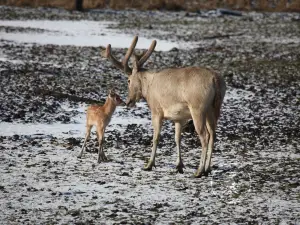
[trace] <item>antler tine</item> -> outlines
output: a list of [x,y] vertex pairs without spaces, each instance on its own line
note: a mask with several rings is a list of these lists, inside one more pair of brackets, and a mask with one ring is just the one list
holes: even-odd
[[123,64],[116,59],[111,53],[111,46],[112,45],[108,44],[106,49],[103,51],[101,53],[102,56],[109,59],[116,67],[122,70],[124,70],[124,68]]
[[134,52],[133,54],[137,56],[138,61],[146,54],[147,50],[145,50],[139,53]]
[[134,50],[138,40],[138,36],[135,36],[129,48],[128,49],[126,54],[122,62],[122,65],[123,63],[125,73],[129,74],[129,76],[132,72],[132,70],[129,66],[128,63],[129,59],[133,53]]
[[146,62],[153,52],[156,46],[156,40],[153,40],[151,45],[147,51],[139,61],[138,64],[139,67],[143,67],[141,66]]
[[125,71],[126,74],[131,75],[132,71],[133,70],[129,67],[128,62],[131,55],[132,55],[138,40],[138,36],[135,36],[130,46],[127,51],[127,52],[122,61],[123,62],[118,61],[111,53],[111,46],[112,45],[108,44],[106,49],[101,51],[101,55],[106,58],[107,58],[118,68],[124,71]]

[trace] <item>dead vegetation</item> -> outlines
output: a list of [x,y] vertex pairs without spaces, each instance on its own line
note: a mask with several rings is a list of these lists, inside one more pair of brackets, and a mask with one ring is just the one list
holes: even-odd
[[55,7],[69,9],[74,9],[75,7],[75,1],[59,0],[50,0],[52,1],[46,0],[33,0],[35,1],[29,0],[0,0],[0,5],[6,5],[22,7],[41,7],[39,6],[46,7]]
[[[134,0],[136,1],[130,0],[83,0],[83,9],[108,8],[117,9],[119,10],[128,8],[132,8],[146,10],[166,9],[167,10],[182,10],[195,11],[203,9],[228,8],[231,9],[247,11],[251,10],[262,11],[287,11],[300,12],[300,0],[225,0],[221,1],[217,0],[200,0],[198,1],[192,0]],[[76,8],[76,0],[33,0],[0,0],[0,5],[6,5],[24,7],[57,7],[72,10]]]

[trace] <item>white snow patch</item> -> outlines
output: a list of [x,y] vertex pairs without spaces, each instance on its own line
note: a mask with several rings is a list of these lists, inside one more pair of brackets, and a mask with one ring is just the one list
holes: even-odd
[[12,60],[4,57],[0,57],[0,61],[3,62],[9,62],[15,64],[23,64],[23,61],[19,60]]
[[244,35],[243,38],[248,42],[256,42],[265,43],[282,44],[299,44],[300,42],[300,38],[298,37],[280,37],[276,36],[266,37],[260,37],[262,36],[255,37],[248,35]]
[[246,91],[246,90],[230,88],[228,86],[224,99],[225,102],[229,100],[233,100],[246,99],[253,99],[251,98],[255,95],[250,91]]

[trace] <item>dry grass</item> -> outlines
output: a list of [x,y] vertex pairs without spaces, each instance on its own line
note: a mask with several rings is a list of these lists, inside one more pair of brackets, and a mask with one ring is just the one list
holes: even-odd
[[0,5],[7,5],[23,7],[37,7],[41,6],[46,7],[55,7],[69,9],[74,9],[75,7],[75,1],[61,0],[0,0]]
[[84,0],[83,3],[83,8],[86,9],[102,8],[105,8],[106,6],[105,2],[107,1],[103,0]]
[[[249,10],[268,11],[289,11],[300,12],[300,0],[290,0],[292,1],[284,0],[83,0],[83,8],[87,9],[98,8],[103,8],[107,7],[119,10],[129,8],[134,8],[146,10],[160,9],[175,10],[182,10],[195,11],[200,9],[204,9],[225,8],[249,11]],[[43,6],[46,7],[61,7],[67,9],[75,9],[75,0],[0,0],[0,5],[26,6],[33,7]]]

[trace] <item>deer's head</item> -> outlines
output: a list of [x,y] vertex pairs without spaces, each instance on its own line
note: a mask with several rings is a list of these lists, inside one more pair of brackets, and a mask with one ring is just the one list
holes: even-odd
[[110,89],[108,95],[108,96],[113,102],[116,106],[121,105],[123,105],[123,101],[122,100],[118,94],[116,94],[114,89]]
[[[144,63],[146,62],[153,52],[156,45],[156,41],[154,40],[151,45],[147,51],[140,55],[139,55],[134,54],[134,52],[134,49],[136,45],[138,40],[138,36],[135,36],[129,48],[128,49],[126,54],[121,62],[116,59],[111,53],[111,45],[109,44],[105,50],[101,54],[105,57],[109,59],[115,66],[123,71],[127,74],[128,78],[128,95],[126,103],[127,107],[131,107],[135,106],[135,103],[139,101],[142,97],[142,86],[139,74],[141,70]],[[128,62],[132,54],[134,55],[133,65],[133,69],[129,67]]]

